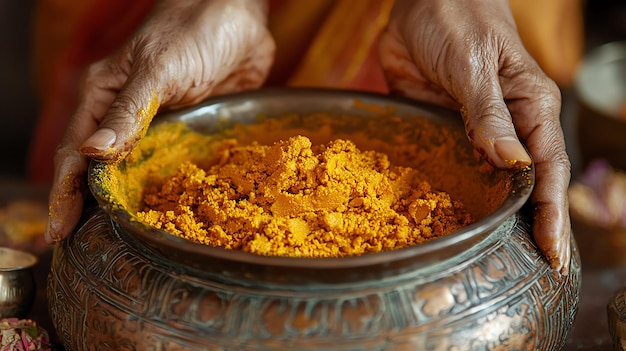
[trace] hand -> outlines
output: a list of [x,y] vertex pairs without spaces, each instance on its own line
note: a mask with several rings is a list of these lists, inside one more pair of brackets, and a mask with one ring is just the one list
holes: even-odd
[[553,81],[548,78],[526,51],[519,37],[507,0],[421,0],[415,1],[397,0],[387,29],[380,38],[379,57],[392,91],[412,98],[460,109],[465,122],[467,134],[477,149],[494,166],[502,168],[522,168],[530,164],[531,159],[520,143],[520,139],[525,143],[535,162],[536,184],[531,199],[534,209],[533,233],[536,243],[554,269],[564,274],[568,274],[570,257],[570,223],[567,193],[570,177],[570,165],[560,124],[560,91]]
[[117,161],[127,155],[144,135],[154,115],[160,108],[175,108],[196,103],[208,96],[258,87],[263,83],[273,60],[274,42],[266,27],[267,5],[261,0],[215,0],[211,1],[193,0],[162,0],[156,2],[152,11],[142,26],[118,52],[90,66],[84,78],[79,105],[68,126],[54,157],[55,171],[49,202],[49,220],[45,235],[47,243],[58,242],[70,234],[80,218],[86,187],[85,175],[89,157],[102,160]]

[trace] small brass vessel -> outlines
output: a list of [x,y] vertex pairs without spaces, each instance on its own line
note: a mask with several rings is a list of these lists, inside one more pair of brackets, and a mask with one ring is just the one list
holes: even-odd
[[27,252],[17,250],[5,247],[0,247],[0,318],[7,318],[12,317],[23,318],[29,313],[35,296],[36,288],[34,280],[34,274],[32,268],[38,261],[37,257]]

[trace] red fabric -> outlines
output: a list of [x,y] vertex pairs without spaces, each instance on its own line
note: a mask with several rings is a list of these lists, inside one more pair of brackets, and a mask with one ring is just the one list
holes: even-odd
[[35,182],[48,182],[52,179],[53,169],[53,156],[77,103],[78,87],[83,70],[90,64],[104,57],[118,48],[136,28],[143,19],[152,5],[153,0],[115,1],[107,0],[93,0],[86,15],[77,26],[66,52],[62,54],[56,65],[48,68],[46,72],[51,75],[51,83],[42,93],[42,104],[37,125],[34,132],[28,167],[28,172],[31,180]]

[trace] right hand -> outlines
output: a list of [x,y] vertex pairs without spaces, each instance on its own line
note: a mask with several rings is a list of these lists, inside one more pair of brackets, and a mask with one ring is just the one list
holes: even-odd
[[380,58],[392,91],[416,99],[460,109],[464,120],[467,134],[477,150],[495,167],[507,169],[521,169],[531,164],[531,159],[520,142],[524,142],[533,158],[536,180],[531,199],[533,207],[533,238],[554,270],[568,275],[571,253],[570,241],[571,231],[567,191],[570,178],[570,166],[560,121],[561,96],[558,87],[542,70],[526,50],[517,31],[508,0],[396,0],[387,30],[380,37]]
[[163,0],[155,2],[153,10],[139,30],[114,54],[90,66],[84,78],[78,106],[68,125],[54,158],[54,176],[49,202],[49,219],[44,238],[49,243],[55,243],[68,236],[80,219],[86,187],[86,172],[89,158],[115,162],[125,157],[145,134],[152,119],[159,109],[171,109],[194,104],[212,95],[257,88],[264,82],[273,60],[275,44],[267,29],[267,4],[259,0]]

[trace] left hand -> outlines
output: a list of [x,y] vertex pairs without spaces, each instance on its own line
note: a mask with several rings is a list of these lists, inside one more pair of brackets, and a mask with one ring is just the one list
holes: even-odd
[[91,65],[85,73],[78,106],[68,125],[54,158],[54,176],[49,202],[49,220],[44,236],[50,245],[69,236],[80,219],[86,188],[86,173],[89,160],[117,161],[125,157],[145,134],[152,119],[159,109],[172,109],[197,103],[208,96],[256,88],[262,85],[273,61],[275,44],[267,28],[267,5],[265,0],[157,0],[143,24],[118,51]]
[[563,274],[568,274],[570,257],[570,222],[567,192],[570,178],[570,164],[565,148],[564,136],[560,124],[560,91],[554,82],[547,77],[525,49],[518,34],[507,0],[412,0],[397,0],[387,28],[380,38],[379,51],[380,60],[392,91],[415,99],[461,109],[468,136],[476,148],[490,163],[499,168],[516,169],[530,165],[531,159],[521,144],[520,139],[525,143],[535,162],[536,184],[531,199],[534,209],[533,235],[538,246],[553,268]]

